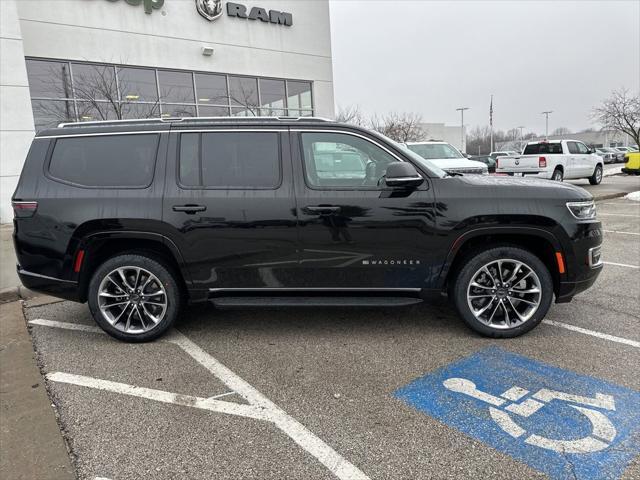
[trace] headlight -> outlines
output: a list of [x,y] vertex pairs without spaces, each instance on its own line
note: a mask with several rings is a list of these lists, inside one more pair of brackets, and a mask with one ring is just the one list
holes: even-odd
[[567,206],[572,215],[576,218],[582,220],[588,220],[596,218],[596,207],[594,201],[590,201],[586,202],[567,202]]

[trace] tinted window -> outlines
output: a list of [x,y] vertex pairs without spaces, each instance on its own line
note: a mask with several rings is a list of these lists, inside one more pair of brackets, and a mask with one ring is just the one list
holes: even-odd
[[74,84],[74,90],[76,98],[89,101],[102,100],[117,101],[117,85],[115,71],[114,67],[105,65],[73,63],[72,68]]
[[260,79],[260,93],[262,108],[261,115],[270,116],[277,116],[285,114],[286,101],[285,86],[285,82],[282,80]]
[[276,188],[280,183],[280,161],[279,134],[270,132],[213,133],[182,134],[180,149],[180,181],[184,186],[211,188],[228,188],[267,189]]
[[72,98],[71,79],[69,73],[69,65],[65,62],[42,61],[36,60],[26,60],[26,66],[31,97],[36,98],[52,98],[56,99],[65,98]]
[[[227,84],[226,77],[222,75],[204,74],[199,74],[195,74],[196,87],[198,96],[197,100],[200,105],[205,105],[209,104],[216,105],[228,105],[229,101],[227,89]],[[229,115],[227,108],[226,115]]]
[[304,156],[306,180],[310,186],[324,188],[338,187],[357,188],[378,187],[389,163],[397,161],[394,157],[376,145],[362,138],[345,134],[323,133],[302,133],[302,147]]
[[567,142],[568,149],[570,154],[576,154],[580,153],[580,151],[577,143],[575,142]]
[[288,96],[288,106],[292,109],[312,109],[312,91],[310,82],[289,81],[287,82]]
[[158,94],[155,71],[150,69],[128,68],[118,68],[118,77],[121,100],[126,101],[141,101],[158,102]]
[[245,107],[246,109],[255,110],[258,105],[258,100],[257,79],[245,77],[229,77],[229,94],[232,105]]
[[159,135],[153,134],[142,134],[68,138],[57,139],[49,166],[49,172],[52,177],[64,181],[84,186],[97,187],[145,187],[149,185],[153,177]]
[[563,154],[561,143],[539,143],[537,144],[528,144],[523,151],[523,155],[550,154]]
[[168,103],[194,103],[194,97],[193,78],[191,73],[187,72],[179,72],[158,70],[158,77],[161,101]]

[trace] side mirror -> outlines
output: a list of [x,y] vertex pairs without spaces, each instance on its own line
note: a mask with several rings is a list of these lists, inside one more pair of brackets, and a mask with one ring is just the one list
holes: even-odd
[[419,186],[424,182],[424,178],[419,174],[413,165],[407,162],[393,162],[387,166],[385,180],[386,185],[390,187],[395,187],[414,188]]

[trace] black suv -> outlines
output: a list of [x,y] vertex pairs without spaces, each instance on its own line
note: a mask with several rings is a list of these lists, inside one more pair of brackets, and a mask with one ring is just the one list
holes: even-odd
[[185,302],[213,301],[217,306],[268,305],[328,306],[333,305],[400,306],[419,302],[429,294],[447,292],[464,322],[483,335],[511,338],[530,330],[542,320],[554,299],[564,303],[593,284],[601,270],[600,249],[602,234],[591,195],[581,188],[551,181],[475,175],[450,175],[392,140],[366,129],[314,118],[188,118],[65,124],[39,133],[34,139],[13,198],[18,273],[25,287],[87,304],[98,324],[110,335],[129,342],[156,339],[173,324]]

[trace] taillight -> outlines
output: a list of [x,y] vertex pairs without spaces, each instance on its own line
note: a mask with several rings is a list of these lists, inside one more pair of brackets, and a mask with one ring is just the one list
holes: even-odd
[[547,166],[546,158],[544,157],[539,157],[539,168],[546,168]]
[[38,203],[34,201],[12,201],[12,206],[14,213],[14,218],[25,218],[32,217],[35,213],[38,207]]
[[499,168],[499,158],[498,156],[495,160],[495,163],[496,169]]

